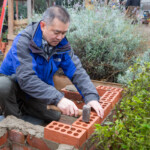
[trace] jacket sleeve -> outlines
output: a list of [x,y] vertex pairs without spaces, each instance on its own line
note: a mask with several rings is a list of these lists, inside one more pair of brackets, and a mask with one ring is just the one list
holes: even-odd
[[44,103],[47,104],[52,104],[57,105],[57,104],[63,96],[63,94],[57,90],[53,86],[49,85],[41,80],[37,75],[36,70],[37,65],[35,59],[31,56],[33,55],[29,49],[29,37],[28,37],[24,35],[20,35],[22,36],[17,36],[17,37],[14,42],[12,48],[13,48],[12,53],[12,55],[13,65],[16,70],[16,75],[17,81],[21,89],[30,96],[40,100]]
[[76,87],[79,92],[82,96],[86,104],[90,101],[92,100],[96,100],[98,101],[100,97],[99,96],[95,87],[91,81],[88,75],[82,66],[82,65],[78,57],[75,55],[74,54],[73,50],[71,50],[68,54],[64,54],[61,65],[61,67],[63,70],[66,76],[68,76],[68,77]]

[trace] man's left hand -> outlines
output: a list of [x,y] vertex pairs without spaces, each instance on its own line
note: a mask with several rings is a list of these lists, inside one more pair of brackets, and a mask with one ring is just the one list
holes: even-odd
[[87,105],[91,106],[96,112],[99,117],[103,118],[104,116],[104,111],[99,102],[95,100],[93,100],[89,102],[88,103]]

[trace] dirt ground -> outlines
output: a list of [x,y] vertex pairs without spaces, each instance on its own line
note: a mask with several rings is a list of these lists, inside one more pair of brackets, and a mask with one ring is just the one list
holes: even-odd
[[140,25],[138,29],[139,29],[138,32],[141,32],[143,36],[147,41],[146,43],[149,49],[150,47],[150,24],[148,25],[143,25],[145,24],[141,25]]

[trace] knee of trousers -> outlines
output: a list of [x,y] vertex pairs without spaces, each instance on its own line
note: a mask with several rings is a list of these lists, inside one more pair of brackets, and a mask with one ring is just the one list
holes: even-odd
[[3,76],[1,77],[0,78],[0,99],[1,99],[5,98],[11,94],[14,89],[13,88],[14,81],[7,77]]

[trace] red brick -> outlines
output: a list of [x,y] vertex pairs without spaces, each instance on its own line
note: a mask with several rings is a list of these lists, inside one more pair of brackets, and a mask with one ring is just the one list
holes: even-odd
[[97,87],[96,88],[100,96],[102,96],[106,93],[105,92],[109,91],[113,92],[111,91],[115,92],[119,92],[119,98],[123,97],[122,96],[123,88],[115,87],[109,86],[105,86],[101,85]]
[[50,147],[49,149],[45,142],[41,139],[30,135],[28,135],[27,138],[27,143],[32,147],[34,147],[40,150],[51,150]]
[[104,115],[103,120],[107,117],[111,110],[112,105],[110,104],[112,103],[101,101],[100,103],[102,107],[104,110]]
[[85,104],[83,100],[79,100],[81,101],[73,101],[78,108],[79,109],[83,109],[84,104]]
[[45,139],[53,141],[57,143],[72,145],[76,147],[77,148],[79,148],[86,140],[86,130],[73,126],[72,125],[72,129],[71,126],[63,123],[58,123],[60,122],[53,121],[44,128],[44,137]]
[[5,133],[1,138],[0,136],[0,146],[1,146],[7,142],[8,134],[9,133]]
[[77,101],[83,100],[81,94],[80,96],[79,92],[75,92],[69,91],[64,88],[60,90],[62,91],[60,92],[63,92],[65,97],[72,100],[76,100],[74,101],[79,100]]
[[24,144],[25,142],[25,137],[23,133],[15,130],[13,129],[14,130],[10,130],[9,133],[9,139],[14,142]]
[[12,145],[12,150],[34,150],[30,147],[27,147],[27,146],[14,143]]
[[104,89],[105,86],[101,85],[97,87],[96,88],[99,95],[100,96],[102,96],[106,91],[105,87]]
[[82,121],[82,116],[75,121],[72,125],[73,126],[83,129],[84,129],[88,132],[85,133],[87,133],[86,137],[89,138],[89,136],[93,133],[95,128],[94,124],[98,124],[102,122],[102,120],[100,120],[100,116],[99,118],[96,113],[91,112],[90,116],[90,120],[89,123],[86,123]]
[[2,148],[0,148],[0,150],[9,150],[11,149],[7,146],[6,146]]
[[118,97],[120,97],[120,93],[118,92],[108,91],[100,98],[100,102],[110,102],[112,105],[112,109],[114,107],[117,102],[118,102],[120,98]]

